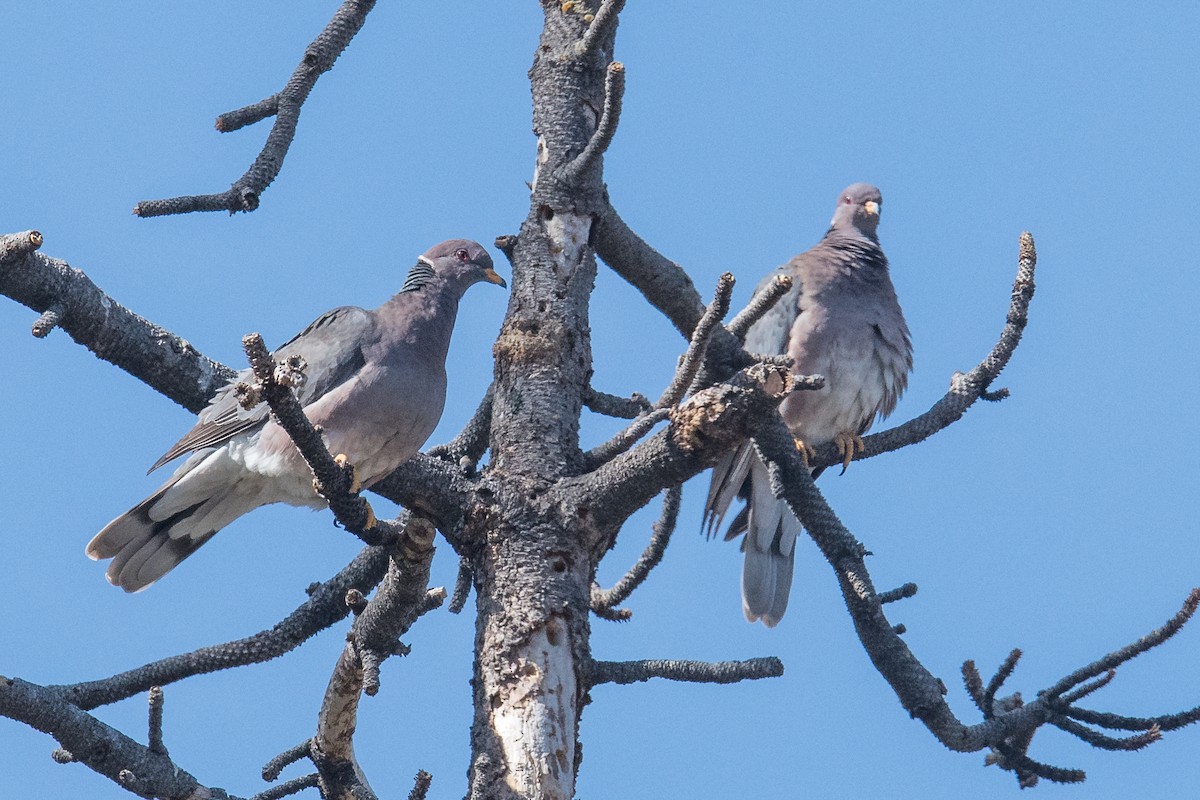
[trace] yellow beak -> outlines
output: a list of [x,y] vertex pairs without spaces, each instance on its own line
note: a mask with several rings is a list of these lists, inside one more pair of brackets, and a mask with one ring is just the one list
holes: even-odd
[[880,207],[878,203],[874,201],[867,201],[864,205],[864,210],[871,215],[878,216],[880,212]]
[[507,289],[507,284],[504,278],[497,273],[496,273],[494,269],[489,268],[484,271],[484,280],[490,283],[498,285]]

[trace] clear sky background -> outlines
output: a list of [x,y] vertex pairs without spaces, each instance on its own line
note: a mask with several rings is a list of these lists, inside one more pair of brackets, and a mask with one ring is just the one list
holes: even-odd
[[[917,367],[893,423],[921,413],[990,349],[1004,322],[1022,229],[1037,236],[1038,288],[1024,342],[1001,379],[1013,398],[979,406],[932,441],[822,477],[822,490],[874,556],[868,561],[880,589],[914,580],[921,593],[888,610],[918,657],[945,682],[960,718],[977,720],[958,673],[969,657],[988,675],[1013,646],[1027,653],[1009,686],[1028,695],[1164,622],[1199,582],[1197,378],[1197,58],[1200,6],[1190,3],[711,3],[629,0],[616,45],[629,73],[621,128],[605,162],[613,202],[635,231],[688,269],[706,298],[721,271],[736,273],[738,308],[762,274],[820,239],[840,188],[860,179],[881,186],[885,200],[880,233],[913,334]],[[70,261],[120,302],[188,339],[207,356],[241,367],[240,336],[257,329],[275,346],[336,304],[378,305],[394,292],[417,254],[444,237],[513,234],[526,214],[534,154],[527,75],[542,20],[537,3],[384,2],[307,103],[283,171],[255,213],[136,219],[129,211],[138,200],[224,190],[260,150],[268,122],[224,136],[212,130],[214,116],[276,92],[337,3],[77,3],[48,0],[4,8],[1,230],[42,230],[45,254]],[[0,460],[0,672],[46,684],[91,679],[267,628],[304,600],[304,586],[333,575],[359,548],[326,514],[284,507],[259,510],[231,526],[163,582],[134,597],[111,588],[82,549],[92,535],[167,477],[143,472],[194,420],[191,415],[56,332],[42,342],[28,335],[36,314],[5,299],[0,303],[1,421],[6,457]],[[943,747],[905,713],[858,643],[827,564],[802,541],[790,611],[777,630],[746,624],[739,608],[737,547],[698,534],[706,475],[686,485],[680,524],[663,565],[631,600],[632,623],[593,622],[597,659],[782,657],[784,678],[725,687],[657,683],[596,689],[583,717],[579,797],[1017,797],[1015,778]],[[247,796],[263,789],[261,764],[312,733],[322,692],[346,631],[342,624],[273,663],[190,679],[166,688],[166,743],[177,762],[204,782]],[[435,612],[409,632],[412,655],[385,664],[381,695],[364,700],[356,749],[381,797],[405,797],[419,767],[434,773],[433,798],[462,797],[467,766],[473,605],[460,616]],[[591,312],[598,389],[656,395],[669,380],[683,340],[627,285],[602,266]],[[1048,799],[1186,795],[1195,784],[1200,728],[1177,732],[1142,753],[1100,753],[1050,728],[1035,737],[1034,758],[1088,771],[1087,784],[1036,788]],[[1200,622],[1126,668],[1090,707],[1146,715],[1200,705]],[[0,718],[0,797],[129,797],[82,766],[53,764],[51,738]],[[482,285],[463,304],[450,360],[451,398],[432,445],[459,431],[490,379],[490,348],[506,304],[504,292]],[[610,584],[642,551],[658,502],[631,520],[600,574]],[[100,709],[99,717],[144,741],[145,700]],[[453,585],[457,559],[443,542],[434,563],[434,584]],[[586,416],[585,445],[598,443],[616,423]]]

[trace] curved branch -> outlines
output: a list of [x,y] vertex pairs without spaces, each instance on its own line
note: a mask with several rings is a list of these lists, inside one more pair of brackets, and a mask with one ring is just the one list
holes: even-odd
[[86,710],[122,700],[156,686],[162,686],[196,675],[267,661],[289,652],[316,634],[345,618],[349,612],[344,600],[347,591],[353,588],[365,593],[370,591],[384,576],[389,561],[385,548],[366,547],[354,560],[328,581],[311,590],[309,599],[271,628],[248,637],[151,662],[139,668],[96,681],[49,687],[80,708]]
[[[978,399],[995,400],[1006,396],[1006,390],[990,392],[990,387],[1008,362],[1020,341],[1028,319],[1029,307],[1035,291],[1034,276],[1037,258],[1034,240],[1030,232],[1023,232],[1020,238],[1018,269],[1013,285],[1010,306],[1004,327],[997,342],[987,356],[971,372],[954,374],[948,392],[925,413],[901,425],[863,438],[864,450],[855,456],[855,460],[865,459],[921,442],[959,420]],[[840,463],[842,458],[833,443],[818,448],[817,457],[809,460],[814,467],[829,466]]]
[[366,16],[375,5],[375,0],[345,0],[325,28],[306,49],[302,60],[280,92],[260,102],[217,117],[217,131],[230,131],[273,115],[275,122],[259,155],[246,173],[235,181],[229,190],[216,194],[179,197],[138,202],[133,213],[138,216],[147,217],[203,211],[250,212],[258,207],[262,193],[278,175],[295,135],[301,108],[319,77],[330,69],[365,22]]

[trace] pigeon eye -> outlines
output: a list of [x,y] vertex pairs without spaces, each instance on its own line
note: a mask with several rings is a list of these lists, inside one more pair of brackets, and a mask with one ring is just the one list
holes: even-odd
[[461,249],[456,250],[454,254],[457,259],[464,262],[468,260],[469,256],[467,249],[459,248]]
[[842,203],[848,205],[853,203],[851,197],[847,195],[842,198]]

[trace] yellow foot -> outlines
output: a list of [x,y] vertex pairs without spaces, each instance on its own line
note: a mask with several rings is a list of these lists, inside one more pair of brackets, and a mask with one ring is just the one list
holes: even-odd
[[838,449],[839,454],[842,458],[842,473],[844,473],[853,459],[856,453],[861,453],[865,450],[863,441],[859,435],[848,432],[839,432],[834,438],[834,442]]
[[351,464],[348,456],[343,453],[334,457],[335,462],[340,467],[344,469],[348,466],[352,471],[352,482],[349,490],[351,494],[358,494],[362,488],[357,473],[357,469]]
[[367,520],[365,527],[366,530],[370,530],[376,527],[378,523],[378,521],[369,502],[362,500],[366,508]]
[[816,455],[816,451],[813,447],[803,440],[799,438],[793,437],[796,449],[800,454],[804,466],[808,467],[811,459],[815,459]]

